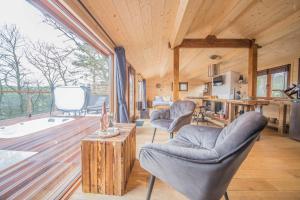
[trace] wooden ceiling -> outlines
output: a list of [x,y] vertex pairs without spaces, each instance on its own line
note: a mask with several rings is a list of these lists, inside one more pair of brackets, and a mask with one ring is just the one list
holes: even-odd
[[[117,45],[125,46],[127,59],[137,71],[147,78],[157,76],[161,77],[172,71],[172,50],[168,46],[169,42],[172,47],[179,45],[184,38],[204,38],[208,35],[215,35],[219,38],[245,38],[254,39],[262,47],[258,52],[258,69],[263,68],[285,62],[300,56],[300,0],[294,0],[182,0],[82,0],[80,1],[103,27]],[[189,79],[196,79],[207,81],[207,66],[214,62],[208,57],[214,54],[222,56],[220,61],[221,71],[230,70],[241,72],[247,72],[248,54],[248,49],[206,49],[180,49],[180,76]],[[65,0],[59,0],[72,8],[79,1]],[[85,21],[91,20],[84,16],[81,20]],[[97,32],[96,28],[92,29]]]

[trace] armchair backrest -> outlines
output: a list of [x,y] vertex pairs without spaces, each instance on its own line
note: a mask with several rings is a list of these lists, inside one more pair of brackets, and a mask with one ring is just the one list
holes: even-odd
[[254,136],[259,134],[259,132],[263,130],[267,123],[267,119],[260,113],[252,111],[251,112],[247,112],[236,119],[221,131],[216,141],[215,148],[214,148],[218,153],[221,157],[225,156],[233,152],[234,152],[240,148],[242,148],[243,145],[247,145],[248,140]]
[[177,101],[172,104],[170,108],[170,119],[175,119],[180,116],[190,113],[193,113],[195,108],[195,103],[191,101],[185,100],[183,101]]
[[207,184],[202,187],[210,188],[207,193],[200,193],[199,196],[203,196],[199,199],[207,199],[211,198],[216,199],[220,199],[225,192],[231,180],[238,169],[247,156],[255,142],[256,139],[267,124],[266,118],[260,113],[251,111],[244,114],[240,116],[222,130],[217,139],[214,149],[220,157],[220,161],[206,173],[208,177]]

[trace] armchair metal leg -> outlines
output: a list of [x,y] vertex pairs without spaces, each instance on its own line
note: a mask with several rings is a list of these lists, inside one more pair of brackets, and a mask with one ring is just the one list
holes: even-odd
[[225,200],[229,200],[229,199],[228,195],[227,190],[224,195]]
[[152,139],[152,143],[153,143],[157,129],[155,127]]
[[151,175],[150,177],[148,189],[147,196],[146,200],[150,200],[153,188],[155,181],[155,176]]

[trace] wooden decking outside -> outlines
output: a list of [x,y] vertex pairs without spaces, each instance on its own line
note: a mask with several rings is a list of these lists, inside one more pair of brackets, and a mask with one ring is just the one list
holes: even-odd
[[0,172],[0,199],[58,199],[67,197],[79,183],[81,174],[80,153],[80,140],[88,134],[90,134],[98,128],[98,121],[97,117],[80,117],[72,121],[65,124],[29,135],[18,138],[6,139],[0,139],[0,149],[5,150],[28,151],[38,152],[37,154]]

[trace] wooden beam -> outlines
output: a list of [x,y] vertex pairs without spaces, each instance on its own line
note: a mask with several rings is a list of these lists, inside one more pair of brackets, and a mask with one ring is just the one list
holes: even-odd
[[178,46],[181,48],[250,48],[251,46],[252,41],[249,39],[217,39],[216,36],[212,35],[210,35],[205,38],[206,39],[184,39],[182,43]]
[[194,19],[201,4],[202,4],[202,0],[180,0],[179,3],[173,29],[172,30],[170,37],[170,44],[171,48],[173,48],[181,43],[186,34],[190,27]]
[[174,102],[179,99],[179,56],[180,56],[179,52],[179,48],[177,47],[175,47],[173,51],[173,100]]
[[248,96],[251,98],[256,98],[257,77],[257,45],[255,44],[255,40],[252,40],[251,47],[249,48],[248,61]]

